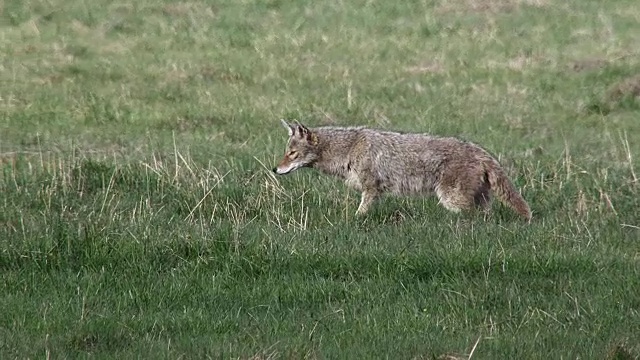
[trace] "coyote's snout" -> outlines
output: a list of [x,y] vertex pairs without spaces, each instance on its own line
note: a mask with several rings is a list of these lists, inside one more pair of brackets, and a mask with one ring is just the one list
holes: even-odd
[[290,124],[282,120],[283,126],[288,130],[289,138],[284,158],[273,171],[278,174],[283,175],[302,167],[312,167],[345,180],[346,184],[362,192],[361,201],[356,213],[364,215],[377,197],[386,192],[398,195],[435,193],[443,207],[455,212],[476,208],[489,211],[492,195],[526,219],[531,220],[531,212],[528,205],[508,178],[495,158],[476,144],[449,137],[436,137],[424,134],[401,133],[357,127],[329,127],[309,128],[299,123]]

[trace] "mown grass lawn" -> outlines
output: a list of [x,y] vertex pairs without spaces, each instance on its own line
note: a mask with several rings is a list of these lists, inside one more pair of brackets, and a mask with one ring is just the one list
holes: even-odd
[[[503,359],[526,358],[632,359],[640,356],[640,10],[636,1],[469,0],[441,1],[149,1],[3,1],[0,10],[0,358],[280,358]],[[447,213],[434,198],[385,198],[364,218],[354,217],[359,195],[336,180],[305,169],[286,177],[276,177],[269,171],[282,155],[287,137],[278,119],[299,119],[309,125],[358,125],[459,137],[479,143],[497,155],[535,212],[531,225],[496,203],[492,217]]]

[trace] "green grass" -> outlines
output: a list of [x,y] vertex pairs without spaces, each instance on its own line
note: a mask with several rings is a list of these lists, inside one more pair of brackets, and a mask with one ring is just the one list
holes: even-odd
[[[634,0],[553,2],[548,0],[426,1],[174,1],[146,0],[133,2],[5,0],[0,8],[0,358],[286,358],[498,359],[531,358],[631,359],[640,356],[640,120],[640,100],[628,81],[640,73],[639,8]],[[278,179],[268,171],[282,155],[286,139],[279,118],[297,118],[311,125],[357,125],[458,136],[481,144],[500,158],[535,213],[530,226],[496,203],[493,216],[455,215],[438,206],[436,199],[385,198],[364,218],[354,217],[359,195],[339,182],[307,169]]]

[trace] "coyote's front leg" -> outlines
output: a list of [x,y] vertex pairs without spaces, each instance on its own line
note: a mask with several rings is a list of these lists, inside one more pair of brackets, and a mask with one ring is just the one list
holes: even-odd
[[361,201],[359,206],[356,212],[356,215],[362,215],[366,213],[369,209],[372,203],[374,202],[378,195],[378,192],[374,190],[368,190],[366,189],[362,192],[361,197]]

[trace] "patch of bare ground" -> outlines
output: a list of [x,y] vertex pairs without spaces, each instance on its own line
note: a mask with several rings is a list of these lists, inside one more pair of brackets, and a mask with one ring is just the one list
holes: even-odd
[[549,65],[551,61],[542,54],[532,54],[520,53],[513,57],[502,60],[487,60],[484,67],[488,69],[507,69],[518,72],[522,71],[528,68],[532,68]]
[[518,10],[524,6],[540,8],[548,6],[549,0],[456,0],[450,1],[446,0],[442,0],[438,6],[436,6],[436,13],[440,14],[453,13],[496,13],[513,12]]
[[218,81],[227,83],[243,82],[243,77],[241,74],[230,69],[221,69],[217,67],[209,65],[205,65],[199,69],[195,75],[194,75],[196,79],[201,79],[207,81]]
[[630,108],[637,108],[640,104],[640,74],[623,79],[612,85],[606,91],[603,96],[598,96],[598,99],[593,99],[589,102],[580,104],[580,108],[588,113],[607,114],[618,109]]
[[608,60],[600,58],[588,58],[584,59],[573,61],[568,65],[569,69],[575,72],[579,72],[590,71],[600,69],[605,67],[609,64]]
[[624,79],[613,85],[609,88],[606,94],[606,100],[611,103],[612,102],[617,102],[626,98],[636,98],[640,99],[640,73],[631,77]]
[[13,152],[9,153],[0,153],[0,167],[8,166],[11,168],[15,168],[17,153]]
[[597,56],[587,57],[571,61],[568,65],[568,69],[575,72],[581,72],[598,70],[606,67],[610,65],[618,63],[625,58],[634,57],[634,54],[629,53],[625,53],[620,55],[611,57],[603,56]]
[[635,360],[639,357],[634,356],[625,344],[619,343],[616,344],[610,349],[605,358],[607,360]]

